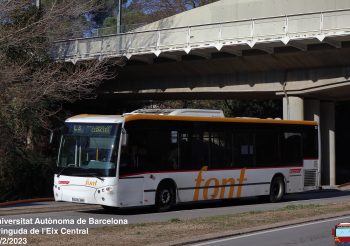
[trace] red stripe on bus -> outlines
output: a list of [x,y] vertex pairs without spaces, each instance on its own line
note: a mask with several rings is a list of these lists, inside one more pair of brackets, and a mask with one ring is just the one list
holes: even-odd
[[350,242],[350,237],[336,236],[336,239],[339,239],[336,241],[341,243],[344,242]]
[[57,182],[60,184],[69,184],[71,182],[69,181],[64,181],[62,180]]

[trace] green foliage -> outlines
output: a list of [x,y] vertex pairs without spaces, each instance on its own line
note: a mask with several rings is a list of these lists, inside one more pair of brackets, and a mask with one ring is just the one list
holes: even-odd
[[224,112],[227,117],[247,117],[268,118],[274,118],[278,117],[281,118],[282,106],[280,101],[268,100],[227,100],[222,102],[222,108]]
[[[5,1],[0,1],[0,92],[0,158],[0,201],[37,196],[43,196],[52,195],[53,171],[55,167],[54,160],[57,151],[51,152],[48,146],[49,129],[55,129],[60,119],[59,113],[64,102],[71,102],[89,96],[100,82],[105,78],[108,68],[98,61],[88,62],[74,66],[67,63],[58,63],[51,60],[49,51],[54,38],[61,37],[71,30],[71,26],[91,7],[85,0],[75,0],[43,1],[44,5],[39,9],[33,6],[32,1],[18,0],[9,4]],[[55,8],[50,8],[50,3]]]
[[115,27],[117,25],[117,21],[116,17],[108,17],[104,20],[103,27]]
[[12,123],[8,121],[4,122],[0,114],[0,137],[1,143],[0,150],[0,202],[12,200],[36,197],[47,197],[52,196],[53,173],[55,168],[53,154],[55,150],[47,148],[48,144],[48,139],[41,128],[36,127],[33,133],[35,136],[35,144],[36,148],[30,149],[22,148],[23,144],[14,138],[14,131]]
[[104,20],[103,24],[102,29],[100,29],[99,35],[107,35],[116,33],[117,29],[117,18],[115,17],[108,17]]
[[[105,18],[112,17],[117,15],[118,5],[119,0],[93,0],[94,6],[97,6],[97,8],[91,11],[90,12],[92,19],[92,21],[96,23],[99,27],[103,26],[103,25]],[[126,4],[128,0],[122,0],[122,4]]]
[[[143,24],[146,24],[148,17],[146,14],[136,9],[129,9],[129,8],[124,10],[123,15],[122,27],[122,32],[126,32],[134,29],[138,27]],[[105,19],[99,33],[101,35],[106,35],[116,33],[117,29],[117,18],[116,16],[106,17]]]
[[52,192],[54,168],[53,159],[36,151],[25,151],[15,148],[8,152],[6,158],[2,158],[0,161],[0,202],[11,200],[39,197],[48,197],[52,196]]
[[297,205],[291,204],[293,205],[288,205],[278,210],[281,211],[297,210],[306,209],[318,209],[322,207],[322,205],[318,204],[301,204]]
[[141,12],[146,14],[147,18],[143,22],[149,22],[156,21],[160,19],[164,18],[195,8],[211,3],[218,1],[219,0],[176,0],[178,1],[170,0],[132,0],[129,8],[136,9]]
[[[123,6],[122,13],[121,30],[124,32],[129,31],[138,27],[143,24],[149,23],[178,13],[218,1],[219,0],[181,0],[177,1],[169,0],[130,0],[132,1],[124,0],[122,2]],[[92,22],[96,23],[96,26],[103,29],[99,34],[105,35],[115,33],[117,29],[116,25],[116,17],[118,9],[118,0],[94,0],[95,5],[100,6],[95,10],[90,12],[92,18]]]
[[140,9],[130,7],[128,8],[123,10],[122,23],[122,25],[124,29],[124,31],[129,31],[140,26],[149,22],[149,16],[140,10]]

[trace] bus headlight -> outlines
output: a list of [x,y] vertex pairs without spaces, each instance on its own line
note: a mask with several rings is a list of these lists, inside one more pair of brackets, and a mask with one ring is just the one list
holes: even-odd
[[113,191],[113,187],[107,187],[105,188],[100,189],[99,188],[98,193],[105,193],[103,192],[111,193]]
[[113,190],[113,188],[112,187],[108,187],[104,190],[106,190],[106,192],[112,192]]

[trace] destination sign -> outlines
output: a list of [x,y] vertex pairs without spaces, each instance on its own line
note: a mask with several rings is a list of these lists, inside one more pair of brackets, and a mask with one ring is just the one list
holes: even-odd
[[87,124],[65,124],[68,128],[68,134],[79,135],[84,135],[103,136],[112,136],[115,131],[115,126],[110,124],[93,124],[95,125]]

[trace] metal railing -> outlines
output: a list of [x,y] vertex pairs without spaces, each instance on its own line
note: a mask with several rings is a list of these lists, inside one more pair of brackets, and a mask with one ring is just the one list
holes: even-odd
[[321,41],[326,37],[330,35],[341,35],[350,32],[350,9],[344,9],[331,11],[299,14],[244,20],[215,23],[182,27],[167,28],[154,30],[142,30],[117,34],[97,35],[93,37],[56,41],[56,57],[59,59],[86,59],[98,56],[131,56],[136,54],[153,53],[158,56],[162,52],[174,50],[184,50],[188,53],[191,49],[202,48],[208,46],[212,46],[217,47],[219,51],[224,45],[234,45],[247,44],[251,47],[260,42],[270,42],[278,40],[286,44],[292,39],[303,39],[313,37],[318,37]]
[[[117,35],[118,33],[117,26],[112,26],[114,27],[96,28],[88,28],[81,30],[77,31],[77,30],[69,32],[66,33],[63,38],[61,36],[61,40],[66,40],[84,38],[93,38],[106,36],[111,35]],[[121,25],[121,28],[120,33],[124,33],[131,32],[136,29],[146,25],[149,23],[138,23],[136,24],[131,24]]]

